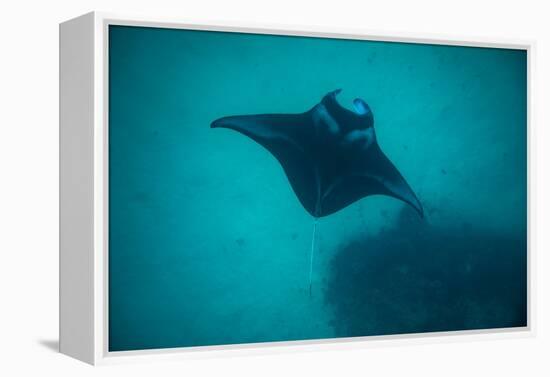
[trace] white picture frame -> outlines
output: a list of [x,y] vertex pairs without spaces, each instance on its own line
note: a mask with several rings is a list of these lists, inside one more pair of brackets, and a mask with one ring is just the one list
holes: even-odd
[[345,338],[238,345],[193,347],[153,350],[108,352],[108,211],[108,131],[108,25],[127,25],[152,27],[317,37],[484,47],[521,49],[527,52],[528,74],[528,198],[533,198],[531,177],[533,152],[531,116],[532,112],[531,88],[534,42],[527,41],[460,38],[425,35],[380,33],[355,30],[316,28],[304,26],[259,25],[231,23],[208,24],[175,20],[92,12],[60,24],[60,352],[91,364],[102,364],[154,360],[288,352],[301,350],[346,349],[394,344],[459,341],[533,336],[535,331],[534,304],[534,251],[532,245],[533,233],[533,207],[528,199],[528,323],[526,327],[516,328]]

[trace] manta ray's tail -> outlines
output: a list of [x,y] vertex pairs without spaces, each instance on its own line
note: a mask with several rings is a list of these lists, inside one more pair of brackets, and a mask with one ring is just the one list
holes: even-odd
[[315,246],[316,235],[316,231],[318,219],[316,216],[314,219],[313,227],[311,244],[310,257],[309,281],[309,295],[311,298],[312,294],[312,279],[313,265]]

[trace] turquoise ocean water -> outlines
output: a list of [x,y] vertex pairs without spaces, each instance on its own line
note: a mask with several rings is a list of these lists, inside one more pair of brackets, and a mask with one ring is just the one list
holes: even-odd
[[[526,231],[527,225],[526,52],[518,50],[460,47],[111,26],[109,41],[109,345],[110,351],[311,339],[436,331],[526,326]],[[305,112],[328,92],[342,87],[338,101],[350,109],[352,98],[362,97],[373,110],[378,143],[416,192],[427,214],[423,221],[405,203],[383,196],[370,196],[319,221],[313,271],[313,290],[310,298],[308,288],[312,220],[296,198],[278,162],[262,147],[235,131],[209,128],[211,121],[226,115]]]

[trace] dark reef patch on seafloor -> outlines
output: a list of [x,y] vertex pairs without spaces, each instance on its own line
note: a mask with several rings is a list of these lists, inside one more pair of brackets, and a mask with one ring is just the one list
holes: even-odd
[[419,219],[409,209],[403,209],[394,225],[376,235],[359,238],[342,245],[329,266],[330,270],[325,293],[325,301],[334,314],[331,324],[339,337],[515,327],[527,326],[527,246],[525,232],[517,235],[506,233],[498,234],[477,229],[467,222],[459,222],[451,227],[437,227]]

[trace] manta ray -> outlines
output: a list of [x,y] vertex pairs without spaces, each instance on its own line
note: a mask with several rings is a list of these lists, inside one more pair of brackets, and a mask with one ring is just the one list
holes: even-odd
[[311,293],[311,272],[317,219],[337,212],[364,197],[372,195],[383,195],[392,197],[407,203],[423,218],[422,205],[409,185],[394,165],[382,151],[377,141],[374,126],[374,117],[371,109],[365,101],[359,98],[353,100],[353,111],[341,106],[336,98],[342,89],[338,89],[325,95],[319,103],[303,113],[287,114],[267,114],[228,116],[216,120],[211,124],[211,128],[227,128],[238,132],[250,138],[270,152],[280,163],[296,196],[305,210],[314,218],[310,267],[310,295]]

